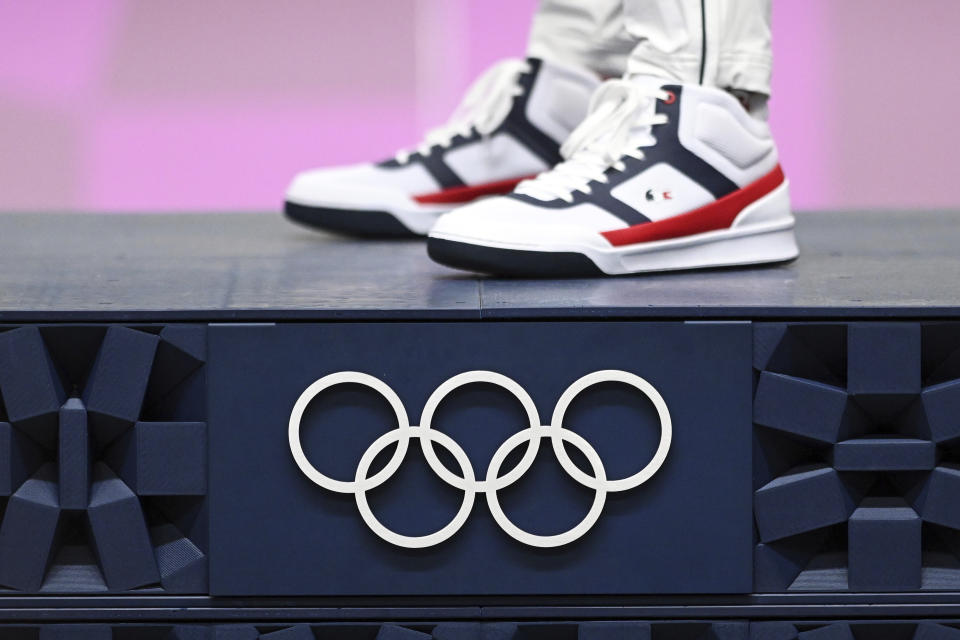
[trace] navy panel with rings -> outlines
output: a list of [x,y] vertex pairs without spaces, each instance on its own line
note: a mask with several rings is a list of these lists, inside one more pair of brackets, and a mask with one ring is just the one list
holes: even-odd
[[746,593],[752,590],[751,409],[752,400],[751,329],[749,323],[452,323],[211,325],[209,382],[211,550],[211,595],[446,595]]

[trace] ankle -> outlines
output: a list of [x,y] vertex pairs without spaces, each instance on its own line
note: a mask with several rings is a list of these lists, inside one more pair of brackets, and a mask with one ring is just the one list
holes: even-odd
[[769,96],[763,93],[727,87],[725,90],[735,97],[749,114],[759,120],[766,121],[769,113],[768,106]]

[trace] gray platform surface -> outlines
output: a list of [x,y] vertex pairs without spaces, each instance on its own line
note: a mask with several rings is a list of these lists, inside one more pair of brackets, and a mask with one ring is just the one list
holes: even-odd
[[726,318],[937,317],[960,316],[960,212],[847,212],[799,214],[797,223],[802,258],[788,265],[612,278],[565,280],[511,280],[475,277],[432,264],[419,241],[359,241],[313,232],[290,224],[278,214],[0,214],[0,322],[89,321],[399,319],[564,318]]

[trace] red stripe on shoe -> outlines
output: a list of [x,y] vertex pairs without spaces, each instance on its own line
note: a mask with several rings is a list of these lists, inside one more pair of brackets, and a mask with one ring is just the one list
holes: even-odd
[[779,164],[773,171],[758,180],[707,205],[683,214],[657,221],[644,223],[621,229],[601,233],[613,246],[617,246],[676,238],[729,228],[737,217],[746,207],[772,192],[786,180],[784,174]]
[[526,177],[497,181],[478,185],[453,187],[437,192],[414,196],[414,200],[422,204],[443,204],[466,203],[481,197],[495,195],[502,195],[512,192],[519,182],[535,176],[526,176]]

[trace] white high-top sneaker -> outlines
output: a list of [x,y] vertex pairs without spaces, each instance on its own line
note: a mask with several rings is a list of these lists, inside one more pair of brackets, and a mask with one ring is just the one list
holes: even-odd
[[696,85],[672,85],[654,77],[606,81],[593,98],[590,114],[563,145],[564,162],[533,180],[522,182],[513,193],[464,207],[442,217],[429,235],[428,252],[433,259],[448,266],[493,274],[545,276],[608,275],[787,261],[798,256],[788,188],[767,123],[749,115],[737,99],[725,91]]
[[285,212],[292,220],[321,229],[357,235],[425,235],[442,213],[481,197],[509,193],[523,179],[530,178],[560,162],[559,145],[585,117],[591,95],[601,81],[592,72],[536,59],[500,61],[477,80],[447,124],[428,133],[423,143],[414,151],[402,151],[394,158],[381,163],[311,170],[296,175],[286,194]]

